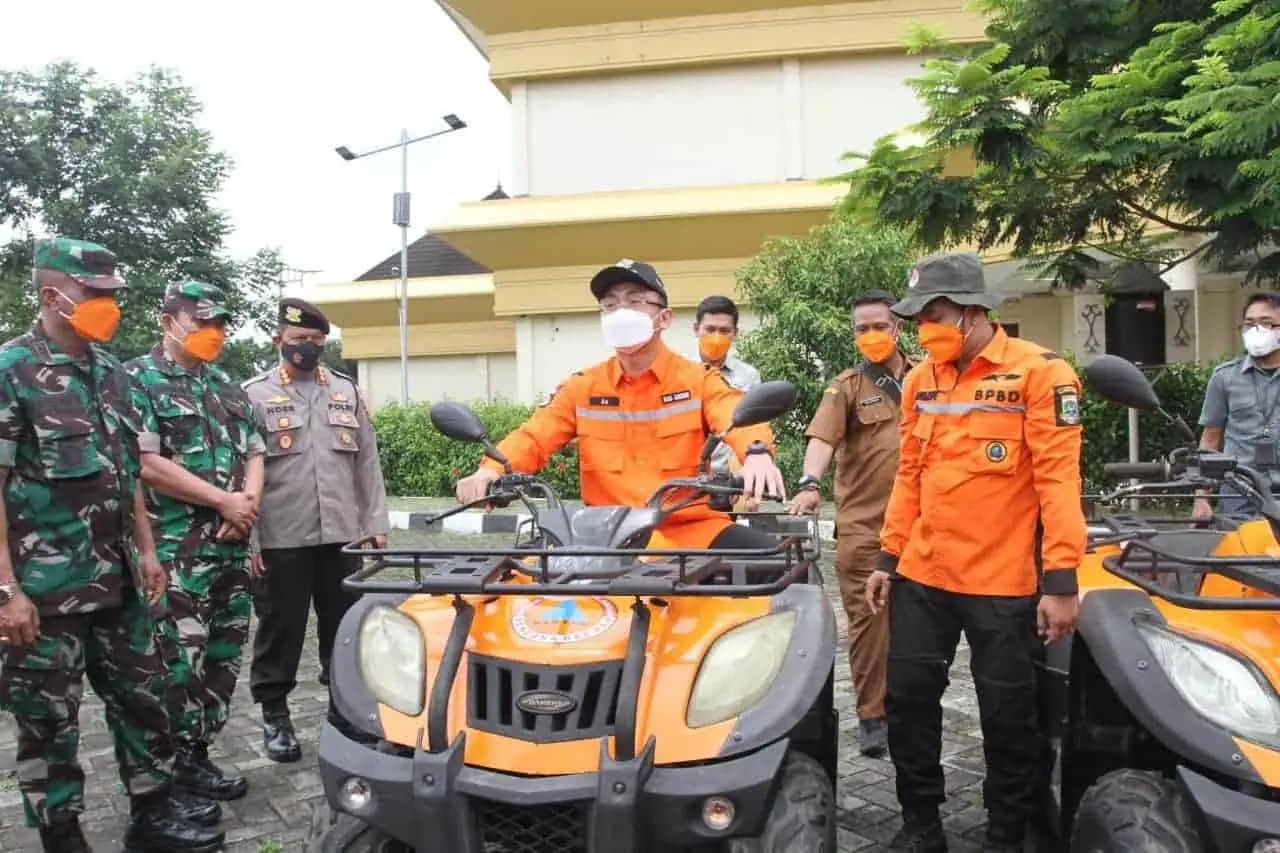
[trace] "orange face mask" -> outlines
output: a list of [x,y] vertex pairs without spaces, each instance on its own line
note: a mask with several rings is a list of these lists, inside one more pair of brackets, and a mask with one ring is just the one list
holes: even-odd
[[965,333],[956,325],[926,322],[920,324],[918,335],[919,343],[935,361],[945,363],[955,361],[961,354],[965,340]]
[[720,333],[712,333],[702,336],[699,340],[700,353],[705,360],[712,362],[720,362],[726,357],[731,347],[732,341],[731,336]]
[[870,331],[856,337],[856,345],[865,358],[874,363],[882,363],[888,360],[896,350],[896,342],[890,333],[882,331]]
[[[119,307],[110,295],[91,297],[80,303],[74,303],[70,315],[62,315],[80,338],[93,342],[100,343],[107,342],[115,335],[120,319],[121,313]],[[68,297],[59,293],[62,298],[71,301]]]
[[185,352],[197,360],[207,363],[215,360],[221,352],[225,342],[225,330],[217,326],[202,328],[188,334],[182,343]]

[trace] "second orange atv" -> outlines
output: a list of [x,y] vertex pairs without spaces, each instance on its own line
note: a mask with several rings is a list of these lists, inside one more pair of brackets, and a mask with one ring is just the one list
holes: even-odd
[[[702,500],[724,506],[741,493],[741,481],[724,474],[669,481],[642,507],[564,508],[550,486],[535,477],[508,472],[481,503],[523,501],[531,514],[531,528],[506,549],[387,549],[346,584],[363,595],[341,622],[332,662],[331,693],[341,719],[327,722],[320,740],[319,763],[327,800],[315,816],[308,850],[335,853],[414,850],[418,853],[634,853],[687,851],[745,853],[834,853],[837,722],[833,704],[835,620],[816,565],[815,542],[806,536],[780,535],[776,546],[754,551],[699,551],[647,548],[652,533],[672,511]],[[733,420],[736,427],[772,420],[794,405],[794,387],[766,382],[744,395]],[[474,413],[459,404],[441,403],[431,413],[436,428],[458,440],[480,443],[501,462]],[[398,564],[406,580],[385,577]]]
[[[1075,635],[1048,647],[1043,711],[1052,747],[1045,774],[1045,810],[1056,836],[1074,853],[1280,853],[1280,520],[1280,509],[1266,476],[1224,455],[1193,446],[1176,450],[1167,461],[1106,465],[1109,477],[1152,481],[1121,489],[1111,500],[1159,489],[1216,488],[1225,481],[1254,502],[1256,516],[1220,518],[1208,529],[1185,522],[1174,527],[1132,514],[1106,514],[1092,531],[1089,551],[1078,573],[1081,602]],[[1084,370],[1090,390],[1116,403],[1143,410],[1163,411],[1148,381],[1134,365],[1115,356],[1102,356]],[[1180,419],[1171,419],[1194,441],[1194,436]]]

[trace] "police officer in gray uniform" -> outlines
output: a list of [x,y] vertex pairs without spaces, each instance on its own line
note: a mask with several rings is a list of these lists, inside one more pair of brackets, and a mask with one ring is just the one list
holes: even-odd
[[279,365],[244,383],[266,445],[265,483],[254,540],[255,607],[258,618],[250,677],[252,698],[262,706],[265,745],[269,758],[286,763],[301,759],[286,699],[294,687],[312,600],[317,614],[322,684],[328,684],[328,666],[338,625],[354,598],[341,587],[343,579],[360,567],[360,557],[341,553],[343,545],[370,535],[383,548],[389,528],[387,501],[370,414],[352,378],[318,365],[331,326],[322,311],[304,300],[291,298],[281,300],[275,342],[282,356]]
[[[1280,456],[1277,452],[1277,443],[1280,439],[1280,293],[1264,292],[1248,296],[1240,327],[1242,343],[1247,355],[1218,364],[1208,383],[1200,419],[1203,430],[1200,444],[1202,448],[1227,453],[1239,462],[1269,473],[1274,491],[1280,487]],[[1220,491],[1218,511],[1224,514],[1249,512],[1249,502],[1225,484]],[[1192,516],[1205,520],[1213,515],[1207,491],[1198,491]]]

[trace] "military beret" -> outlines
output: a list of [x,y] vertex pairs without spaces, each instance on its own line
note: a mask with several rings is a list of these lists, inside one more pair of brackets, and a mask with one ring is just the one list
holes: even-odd
[[315,306],[304,300],[292,296],[281,300],[279,304],[279,317],[278,321],[280,325],[319,330],[326,335],[330,333],[330,324],[323,312]]
[[48,270],[60,272],[74,279],[86,287],[103,290],[114,290],[126,287],[127,283],[116,274],[117,256],[99,244],[67,237],[55,237],[36,241],[34,252],[33,265],[35,270]]
[[192,280],[173,282],[168,286],[165,296],[165,307],[179,306],[189,311],[193,317],[199,320],[206,320],[221,316],[230,319],[231,313],[226,305],[227,297],[222,289],[214,285]]

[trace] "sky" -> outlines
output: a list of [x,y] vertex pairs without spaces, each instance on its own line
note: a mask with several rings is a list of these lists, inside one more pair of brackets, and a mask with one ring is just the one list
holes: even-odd
[[414,137],[447,127],[440,117],[452,112],[468,123],[465,129],[409,147],[409,185],[413,203],[410,241],[461,204],[489,194],[510,168],[509,105],[487,78],[487,62],[432,0],[367,0],[329,5],[291,0],[229,0],[190,7],[154,0],[59,0],[56,19],[67,23],[50,27],[50,12],[40,3],[19,3],[6,10],[6,32],[0,66],[33,68],[68,58],[120,83],[153,64],[176,70],[204,104],[203,124],[235,166],[218,202],[235,226],[227,246],[236,256],[248,256],[261,247],[279,247],[289,268],[319,271],[305,275],[306,284],[348,281],[400,249],[400,231],[392,222],[392,196],[400,187],[399,149],[347,163],[333,149],[341,144],[358,153],[398,142],[402,126]]

